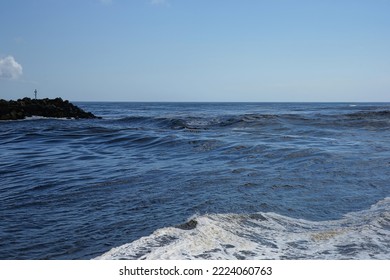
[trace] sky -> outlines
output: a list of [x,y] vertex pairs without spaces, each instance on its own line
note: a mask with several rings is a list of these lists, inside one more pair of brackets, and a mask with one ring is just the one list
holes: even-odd
[[34,89],[38,89],[38,98],[51,98],[60,97],[73,101],[140,101],[215,102],[390,102],[390,0],[153,0],[0,0],[0,99],[15,99],[34,96]]

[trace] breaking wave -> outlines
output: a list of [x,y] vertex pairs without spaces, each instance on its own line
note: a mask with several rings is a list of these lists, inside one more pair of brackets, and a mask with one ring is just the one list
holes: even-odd
[[231,259],[388,259],[390,252],[390,198],[385,198],[377,203],[367,210],[346,214],[342,219],[317,222],[292,218],[274,213],[234,214],[212,214],[192,217],[186,224],[174,227],[168,227],[159,229],[149,236],[143,237],[131,243],[112,249],[96,259],[222,259],[226,260]]

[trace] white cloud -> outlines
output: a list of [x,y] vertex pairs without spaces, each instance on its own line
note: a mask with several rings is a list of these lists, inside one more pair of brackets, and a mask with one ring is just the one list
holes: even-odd
[[4,58],[0,58],[0,79],[15,79],[19,78],[22,74],[23,69],[21,65],[17,62],[15,60],[13,56],[8,56]]

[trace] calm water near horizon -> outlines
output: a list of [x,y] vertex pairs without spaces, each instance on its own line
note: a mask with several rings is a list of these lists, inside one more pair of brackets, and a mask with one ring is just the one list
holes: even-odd
[[163,103],[75,102],[78,106],[103,118],[83,120],[50,119],[35,117],[20,121],[0,121],[0,259],[86,259],[97,258],[122,259],[390,259],[390,103]]

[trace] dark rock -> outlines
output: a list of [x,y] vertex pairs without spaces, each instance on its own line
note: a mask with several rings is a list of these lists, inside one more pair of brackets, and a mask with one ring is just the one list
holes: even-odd
[[259,221],[267,221],[267,218],[262,215],[258,213],[253,213],[255,214],[251,214],[250,213],[249,218],[252,219]]
[[26,97],[13,102],[13,100],[7,101],[0,98],[0,120],[12,120],[23,119],[27,117],[35,116],[39,116],[57,118],[66,118],[85,119],[89,119],[100,118],[89,112],[86,112],[71,103],[67,100],[64,101],[62,98],[48,99],[49,98],[41,99],[31,99]]
[[176,226],[176,228],[184,230],[190,230],[195,229],[198,223],[196,220],[192,219],[191,220],[183,224]]

